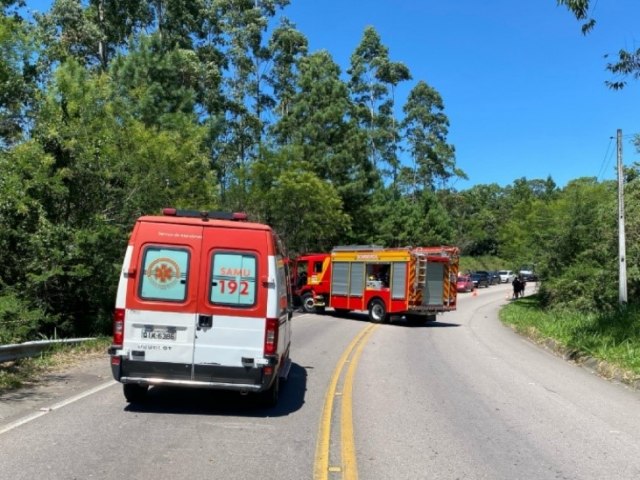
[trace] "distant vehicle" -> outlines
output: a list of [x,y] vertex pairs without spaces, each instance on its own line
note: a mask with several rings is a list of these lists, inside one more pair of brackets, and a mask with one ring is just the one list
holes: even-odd
[[526,266],[528,267],[523,267],[519,270],[518,275],[520,278],[526,282],[537,282],[538,278],[534,271],[532,267]]
[[471,275],[459,275],[457,279],[457,292],[471,292],[474,288],[474,284],[470,276]]
[[488,272],[490,279],[490,284],[493,285],[499,284],[501,282],[500,277],[497,271],[490,271]]
[[494,279],[492,276],[492,272],[486,271],[477,271],[473,273],[481,274],[485,276],[486,276],[488,284],[487,286],[493,285],[498,283],[497,278],[497,276],[495,280]]
[[485,272],[473,272],[470,276],[475,288],[479,288],[481,287],[488,288],[490,284],[490,280],[488,274]]
[[514,280],[515,276],[514,272],[510,270],[499,270],[498,273],[500,280],[501,283],[510,283]]

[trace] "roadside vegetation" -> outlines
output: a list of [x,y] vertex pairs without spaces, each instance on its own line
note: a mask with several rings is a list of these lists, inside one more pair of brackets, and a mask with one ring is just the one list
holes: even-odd
[[[545,343],[558,353],[579,362],[591,357],[599,361],[598,369],[600,374],[611,377],[615,376],[625,382],[640,381],[640,310],[635,306],[623,310],[598,313],[582,313],[570,310],[554,309],[544,309],[539,296],[532,295],[513,302],[501,309],[500,318],[504,323],[510,325],[518,332],[540,343]],[[554,343],[549,343],[548,339],[553,339]]]

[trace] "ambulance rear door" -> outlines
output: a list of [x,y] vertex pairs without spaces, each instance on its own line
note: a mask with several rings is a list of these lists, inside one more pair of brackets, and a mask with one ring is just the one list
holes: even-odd
[[271,281],[275,286],[275,279],[270,277],[268,262],[269,230],[237,228],[204,228],[203,255],[198,310],[194,354],[193,360],[195,380],[206,380],[220,382],[232,382],[242,380],[236,377],[239,368],[257,365],[263,357],[267,308],[267,291]]
[[203,228],[197,225],[155,222],[143,222],[138,225],[132,261],[136,280],[128,283],[125,330],[123,349],[128,352],[129,360],[138,361],[130,364],[129,376],[156,376],[171,380],[190,380],[192,376],[192,367],[197,319],[197,297],[199,289],[201,247]]

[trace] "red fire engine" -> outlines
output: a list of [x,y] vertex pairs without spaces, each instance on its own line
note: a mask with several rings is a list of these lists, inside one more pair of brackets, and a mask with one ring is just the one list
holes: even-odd
[[459,257],[459,248],[449,246],[388,248],[373,246],[345,246],[334,248],[331,253],[318,253],[302,255],[294,260],[292,267],[294,293],[303,310],[308,313],[321,313],[329,306],[339,314],[354,311],[367,311],[371,322],[387,322],[391,316],[405,316],[410,323],[422,323],[435,320],[437,313],[455,310],[457,297],[456,285]]

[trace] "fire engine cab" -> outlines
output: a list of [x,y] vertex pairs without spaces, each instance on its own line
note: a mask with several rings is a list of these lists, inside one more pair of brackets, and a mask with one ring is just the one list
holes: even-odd
[[323,313],[326,307],[332,307],[338,314],[353,311],[367,311],[371,321],[377,323],[389,321],[391,316],[404,316],[411,323],[418,324],[435,320],[437,313],[455,310],[457,298],[456,282],[459,262],[459,249],[451,246],[387,248],[376,246],[343,246],[334,248],[330,254],[318,253],[303,255],[295,259],[292,266],[294,296],[306,313]]

